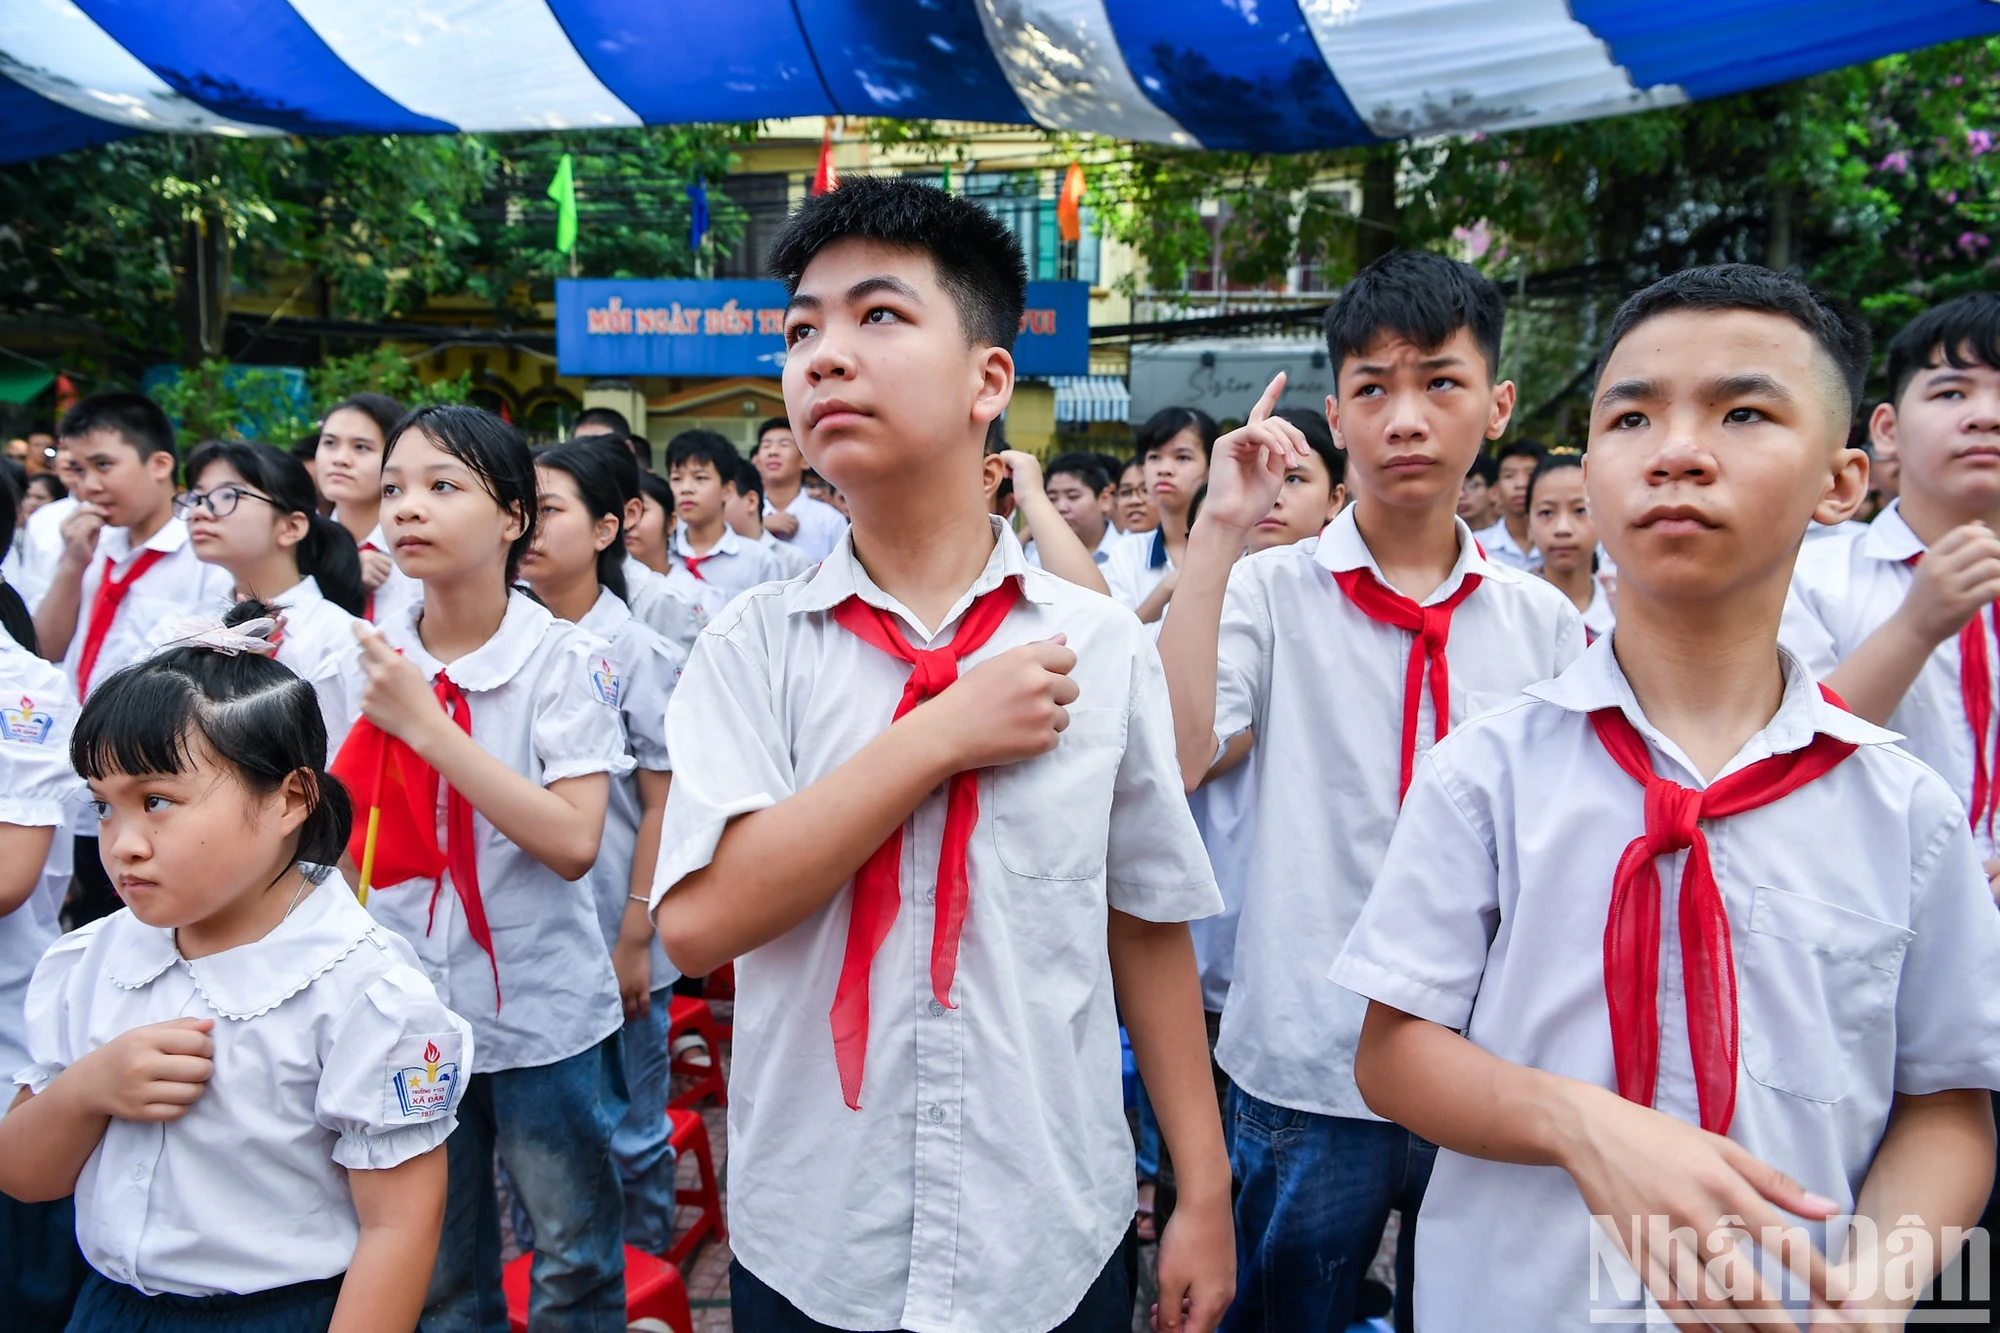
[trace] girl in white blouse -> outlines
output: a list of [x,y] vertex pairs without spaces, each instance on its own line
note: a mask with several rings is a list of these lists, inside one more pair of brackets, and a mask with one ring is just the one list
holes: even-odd
[[[422,600],[376,634],[363,625],[363,718],[406,748],[397,769],[428,768],[437,778],[423,799],[437,804],[436,870],[404,869],[372,890],[368,910],[410,941],[449,1005],[470,1022],[480,1044],[460,1128],[449,1146],[451,1188],[445,1235],[424,1314],[426,1328],[473,1329],[500,1287],[500,1247],[493,1168],[496,1152],[535,1231],[528,1323],[551,1328],[623,1327],[622,1199],[610,1142],[627,1105],[619,1038],[625,1015],[586,876],[598,858],[611,782],[631,771],[608,645],[513,587],[539,517],[535,471],[529,450],[513,426],[477,408],[453,405],[418,408],[387,443],[381,520],[399,567],[422,583]],[[348,750],[369,736],[358,726]]]
[[[328,734],[329,753],[337,753],[358,713],[362,681],[359,646],[351,629],[365,602],[360,559],[353,540],[341,525],[318,514],[312,480],[298,459],[265,443],[214,440],[196,447],[186,462],[187,490],[176,498],[175,511],[188,525],[190,542],[202,562],[225,569],[234,577],[233,599],[256,598],[283,615],[275,658],[314,687]],[[220,616],[228,607],[220,604],[212,612]]]
[[349,801],[324,769],[325,733],[311,689],[265,654],[272,622],[249,602],[194,637],[103,681],[78,719],[69,755],[93,794],[102,851],[125,908],[57,940],[37,969],[25,1004],[30,1063],[14,1077],[22,1087],[0,1128],[0,1190],[23,1201],[76,1196],[77,1239],[93,1270],[68,1328],[79,1331],[243,1327],[273,1330],[408,1330],[415,1324],[438,1241],[447,1173],[438,1147],[452,1131],[473,1043],[466,1025],[444,1007],[405,943],[370,920],[341,881],[326,876],[349,830]]

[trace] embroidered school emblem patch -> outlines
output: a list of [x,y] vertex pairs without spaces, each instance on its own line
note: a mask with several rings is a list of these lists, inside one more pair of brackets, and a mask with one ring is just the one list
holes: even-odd
[[621,681],[606,658],[600,658],[599,664],[591,675],[591,683],[594,695],[602,703],[614,708],[619,705],[621,693]]
[[[457,1092],[459,1065],[440,1049],[435,1038],[420,1038],[401,1043],[393,1055],[389,1082],[393,1111],[404,1121],[424,1122],[438,1118],[450,1110]],[[415,1063],[400,1066],[395,1056],[414,1044],[417,1039],[425,1043]],[[458,1043],[456,1037],[446,1037],[452,1055],[457,1055]]]
[[6,740],[37,745],[46,744],[53,728],[54,718],[47,710],[38,708],[32,697],[22,696],[17,707],[0,711],[0,733]]

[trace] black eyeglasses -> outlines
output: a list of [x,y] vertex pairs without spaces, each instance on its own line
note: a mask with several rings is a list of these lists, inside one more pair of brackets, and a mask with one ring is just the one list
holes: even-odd
[[252,498],[281,509],[285,508],[278,501],[236,485],[226,484],[207,491],[185,491],[174,497],[173,514],[184,521],[204,507],[216,518],[226,518],[235,511],[241,498]]

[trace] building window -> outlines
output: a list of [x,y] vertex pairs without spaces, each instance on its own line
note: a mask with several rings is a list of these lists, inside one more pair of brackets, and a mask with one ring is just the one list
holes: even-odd
[[765,265],[770,246],[790,211],[789,178],[785,172],[733,174],[711,190],[722,193],[745,214],[742,234],[734,247],[715,264],[713,277],[733,279],[753,279],[769,277]]

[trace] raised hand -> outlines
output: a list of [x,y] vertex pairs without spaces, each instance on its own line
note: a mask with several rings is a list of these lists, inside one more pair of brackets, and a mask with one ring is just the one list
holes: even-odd
[[1288,468],[1304,459],[1311,449],[1300,430],[1272,414],[1285,386],[1286,374],[1280,371],[1251,410],[1245,425],[1218,438],[1212,451],[1206,493],[1198,522],[1245,533],[1270,512],[1278,497]]
[[1952,529],[1931,546],[1916,567],[1915,579],[1899,613],[1923,641],[1937,645],[1958,632],[1982,607],[2000,597],[2000,537],[1982,523],[1972,523]]
[[356,621],[352,628],[361,646],[361,664],[367,678],[360,701],[361,715],[384,732],[415,746],[418,735],[425,727],[448,719],[418,667],[392,649],[367,622]]

